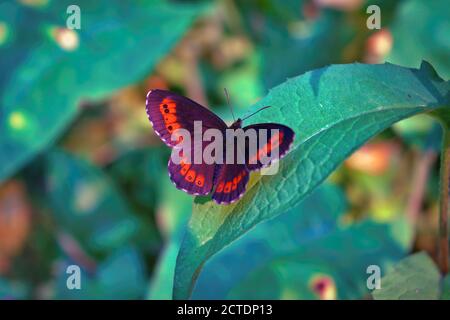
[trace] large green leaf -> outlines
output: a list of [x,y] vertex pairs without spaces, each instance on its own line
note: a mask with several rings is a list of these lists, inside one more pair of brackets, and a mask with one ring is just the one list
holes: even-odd
[[297,250],[304,243],[324,236],[337,229],[338,219],[346,210],[345,194],[337,187],[325,183],[298,205],[281,216],[258,225],[247,234],[224,249],[206,263],[204,269],[200,275],[193,294],[193,299],[222,299],[226,298],[230,290],[237,285],[257,268],[278,256]]
[[3,72],[0,76],[0,181],[4,180],[27,162],[38,152],[53,142],[77,112],[77,106],[82,99],[98,99],[103,98],[120,88],[130,84],[144,77],[173,46],[191,24],[203,7],[198,5],[167,4],[163,1],[133,1],[133,5],[118,0],[86,1],[77,1],[81,11],[81,29],[72,32],[78,39],[78,45],[74,41],[70,50],[65,50],[55,41],[54,32],[60,28],[65,28],[68,15],[65,10],[74,2],[68,1],[53,1],[48,5],[38,9],[26,7],[15,1],[0,4],[0,22],[6,25],[10,37],[0,47],[0,68]]
[[373,298],[379,300],[400,300],[407,299],[420,300],[424,299],[429,300],[434,299],[438,299],[440,294],[440,274],[436,266],[430,257],[425,253],[418,253],[404,259],[394,267],[394,269],[381,279],[381,288],[377,289],[372,292]]
[[370,138],[388,127],[397,121],[422,112],[427,112],[450,105],[450,84],[437,77],[429,65],[425,62],[420,70],[405,68],[389,64],[377,65],[352,64],[346,65],[335,65],[309,72],[303,75],[289,80],[271,90],[267,96],[250,109],[252,111],[265,105],[272,105],[272,108],[253,117],[250,122],[277,122],[290,126],[297,134],[292,150],[280,163],[279,173],[272,176],[262,176],[254,175],[243,198],[235,204],[225,206],[215,204],[207,198],[196,198],[193,213],[178,257],[174,285],[174,298],[189,298],[195,279],[207,259],[259,223],[283,213],[300,201],[316,187],[353,151]]
[[421,63],[422,59],[429,61],[439,72],[445,78],[450,78],[450,38],[447,33],[450,28],[450,15],[449,4],[447,0],[431,0],[426,2],[419,0],[402,1],[391,28],[393,36],[393,47],[387,61],[398,64],[410,67],[416,67]]
[[372,264],[383,265],[401,258],[408,249],[394,236],[403,222],[399,221],[389,225],[377,224],[369,221],[351,226],[341,224],[340,219],[346,210],[345,194],[336,186],[325,184],[316,190],[299,205],[273,220],[259,224],[247,234],[224,249],[207,262],[197,281],[193,294],[193,299],[213,299],[236,298],[250,299],[261,298],[275,299],[292,298],[315,298],[317,294],[310,286],[314,278],[325,276],[333,281],[339,299],[360,298],[368,292],[366,286],[366,267]]

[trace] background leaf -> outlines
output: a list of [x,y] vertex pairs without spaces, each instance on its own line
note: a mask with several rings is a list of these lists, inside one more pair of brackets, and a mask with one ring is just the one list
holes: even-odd
[[193,201],[191,196],[175,188],[170,180],[164,178],[161,188],[162,190],[162,197],[158,211],[158,219],[161,223],[161,229],[163,230],[166,241],[158,260],[149,287],[147,297],[149,299],[171,299],[173,292],[173,283],[175,270],[176,258],[180,248],[182,238],[190,215],[192,211],[192,205]]
[[[133,1],[133,5],[126,4],[121,1],[104,1],[79,1],[77,5],[81,6],[82,24],[80,30],[65,30],[67,16],[66,10],[72,1],[57,1],[43,10],[24,7],[17,2],[3,2],[0,6],[0,21],[5,21],[8,28],[16,32],[15,37],[6,46],[0,46],[0,67],[2,74],[0,81],[0,182],[7,178],[55,139],[77,113],[77,106],[82,99],[103,99],[115,90],[141,79],[171,48],[203,10],[203,6],[195,5],[171,5],[161,1]],[[63,46],[66,40],[70,39],[69,48]],[[34,25],[31,32],[29,24]]]
[[[61,231],[68,233],[81,243],[83,248],[94,254],[106,253],[119,246],[134,240],[139,232],[145,232],[145,226],[133,213],[117,189],[104,174],[101,170],[85,161],[72,156],[62,151],[54,151],[48,155],[48,160],[47,164],[49,171],[47,186],[47,192],[55,219]],[[148,232],[148,236],[155,236],[157,235]],[[148,237],[146,241],[151,242]],[[156,237],[154,241],[159,241]]]
[[55,299],[141,299],[145,291],[145,284],[146,280],[144,267],[142,258],[136,249],[131,247],[124,247],[114,252],[98,266],[94,274],[82,270],[81,275],[81,289],[68,290],[66,283],[67,279],[66,268],[70,263],[69,261],[62,265],[59,271]]
[[174,285],[174,298],[188,298],[204,262],[214,254],[262,221],[275,217],[300,201],[328,176],[348,155],[370,138],[398,121],[418,113],[430,111],[449,105],[450,93],[450,84],[437,77],[425,62],[420,70],[404,68],[389,64],[377,65],[352,64],[348,65],[335,65],[313,71],[289,80],[270,91],[269,95],[253,106],[251,110],[267,105],[274,106],[269,111],[260,113],[251,119],[251,123],[275,122],[287,125],[294,129],[297,136],[292,150],[280,163],[279,172],[273,176],[261,176],[253,175],[245,195],[239,202],[226,206],[220,206],[204,198],[196,198],[194,209],[177,261]]
[[426,253],[417,253],[406,258],[396,265],[394,269],[381,279],[381,289],[377,289],[372,292],[373,297],[377,300],[401,300],[405,299],[409,300],[438,299],[440,294],[440,274],[436,266]]
[[446,31],[450,29],[450,13],[447,0],[433,0],[425,2],[418,0],[402,1],[391,28],[393,39],[393,46],[392,50],[387,58],[387,61],[409,67],[415,67],[419,66],[422,60],[427,60],[436,68],[444,79],[450,78],[450,44],[448,40],[448,35]]
[[[252,272],[242,283],[231,291],[230,298],[235,299],[247,299],[251,297],[263,299],[360,299],[369,293],[366,284],[368,275],[366,271],[369,265],[378,265],[383,269],[406,254],[406,250],[393,240],[392,227],[388,225],[375,223],[371,221],[365,221],[336,231],[314,241],[306,242],[296,250],[287,255],[276,257]],[[317,278],[322,279],[322,285],[317,286]],[[257,292],[256,297],[253,291]],[[328,293],[332,289],[332,294]]]

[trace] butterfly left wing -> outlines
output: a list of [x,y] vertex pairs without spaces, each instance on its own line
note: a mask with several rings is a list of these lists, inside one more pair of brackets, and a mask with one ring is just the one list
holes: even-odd
[[170,147],[176,146],[178,141],[173,141],[171,136],[176,130],[180,128],[188,130],[193,137],[194,133],[194,121],[201,121],[203,131],[209,128],[213,128],[221,130],[225,130],[227,126],[222,119],[206,108],[186,97],[168,91],[158,89],[150,91],[147,95],[146,106],[147,115],[152,125],[154,130],[164,143]]
[[[172,156],[168,164],[169,177],[176,187],[192,195],[204,195],[209,194],[213,186],[213,180],[216,164],[207,164],[203,162],[199,164],[194,163],[195,155],[194,156],[196,141],[192,141],[197,137],[194,133],[194,121],[201,121],[202,136],[207,129],[212,128],[224,131],[227,126],[219,117],[209,110],[197,103],[183,96],[168,91],[156,89],[149,92],[147,96],[146,107],[148,117],[153,126],[153,128],[158,135],[168,146],[173,148],[172,153],[182,151],[177,145],[182,140],[172,140],[172,135],[176,134],[176,130],[181,128],[187,130],[190,134],[191,140],[191,157],[179,163],[174,162]],[[197,141],[203,147],[198,150],[200,154],[204,149],[211,142],[207,141]],[[180,134],[177,138],[181,138]]]
[[[182,150],[178,148],[172,149],[172,154],[169,160],[168,167],[169,177],[178,189],[182,190],[192,195],[206,195],[210,193],[213,187],[213,182],[216,164],[208,164],[204,162],[197,164],[192,161],[188,161],[185,157],[180,156],[181,160],[178,164],[173,161],[173,154]],[[195,159],[195,154],[194,143],[192,143],[191,152],[191,159]],[[200,142],[204,146],[197,151],[197,152],[201,153],[209,142]]]
[[[250,171],[259,170],[270,165],[271,163],[280,159],[287,154],[294,140],[295,134],[292,129],[284,125],[273,123],[265,123],[261,124],[250,125],[243,128],[246,133],[249,130],[255,130],[257,138],[257,146],[250,146],[248,140],[246,147],[246,168]],[[261,129],[266,130],[266,136],[261,136]],[[264,156],[268,156],[269,161],[265,161]],[[260,138],[264,137],[264,139]]]

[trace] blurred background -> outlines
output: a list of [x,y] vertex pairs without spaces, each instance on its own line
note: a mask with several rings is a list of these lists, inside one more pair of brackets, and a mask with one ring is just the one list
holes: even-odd
[[[450,78],[450,7],[447,0],[377,0],[316,0],[118,1],[0,0],[0,299],[171,299],[175,260],[185,227],[191,213],[193,198],[175,188],[169,181],[166,170],[169,151],[155,135],[145,113],[145,96],[149,89],[160,88],[178,92],[209,107],[227,121],[231,120],[223,89],[227,87],[237,114],[241,115],[273,87],[296,75],[331,64],[352,62],[379,63],[386,61],[410,67],[419,67],[422,58],[429,61],[444,80]],[[192,298],[215,299],[235,298],[310,299],[357,299],[369,297],[365,270],[368,265],[390,266],[409,253],[424,250],[435,258],[437,240],[440,128],[431,118],[422,115],[398,123],[365,145],[348,159],[307,199],[278,218],[260,225],[210,259],[200,275]],[[77,265],[82,269],[81,290],[69,290],[66,285],[68,265]],[[381,28],[371,30],[367,26],[369,4],[380,7]]]

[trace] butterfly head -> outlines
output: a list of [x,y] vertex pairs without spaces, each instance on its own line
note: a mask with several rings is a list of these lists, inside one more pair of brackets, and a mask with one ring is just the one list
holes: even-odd
[[236,121],[234,121],[230,127],[232,129],[237,129],[242,127],[242,121],[239,117]]

